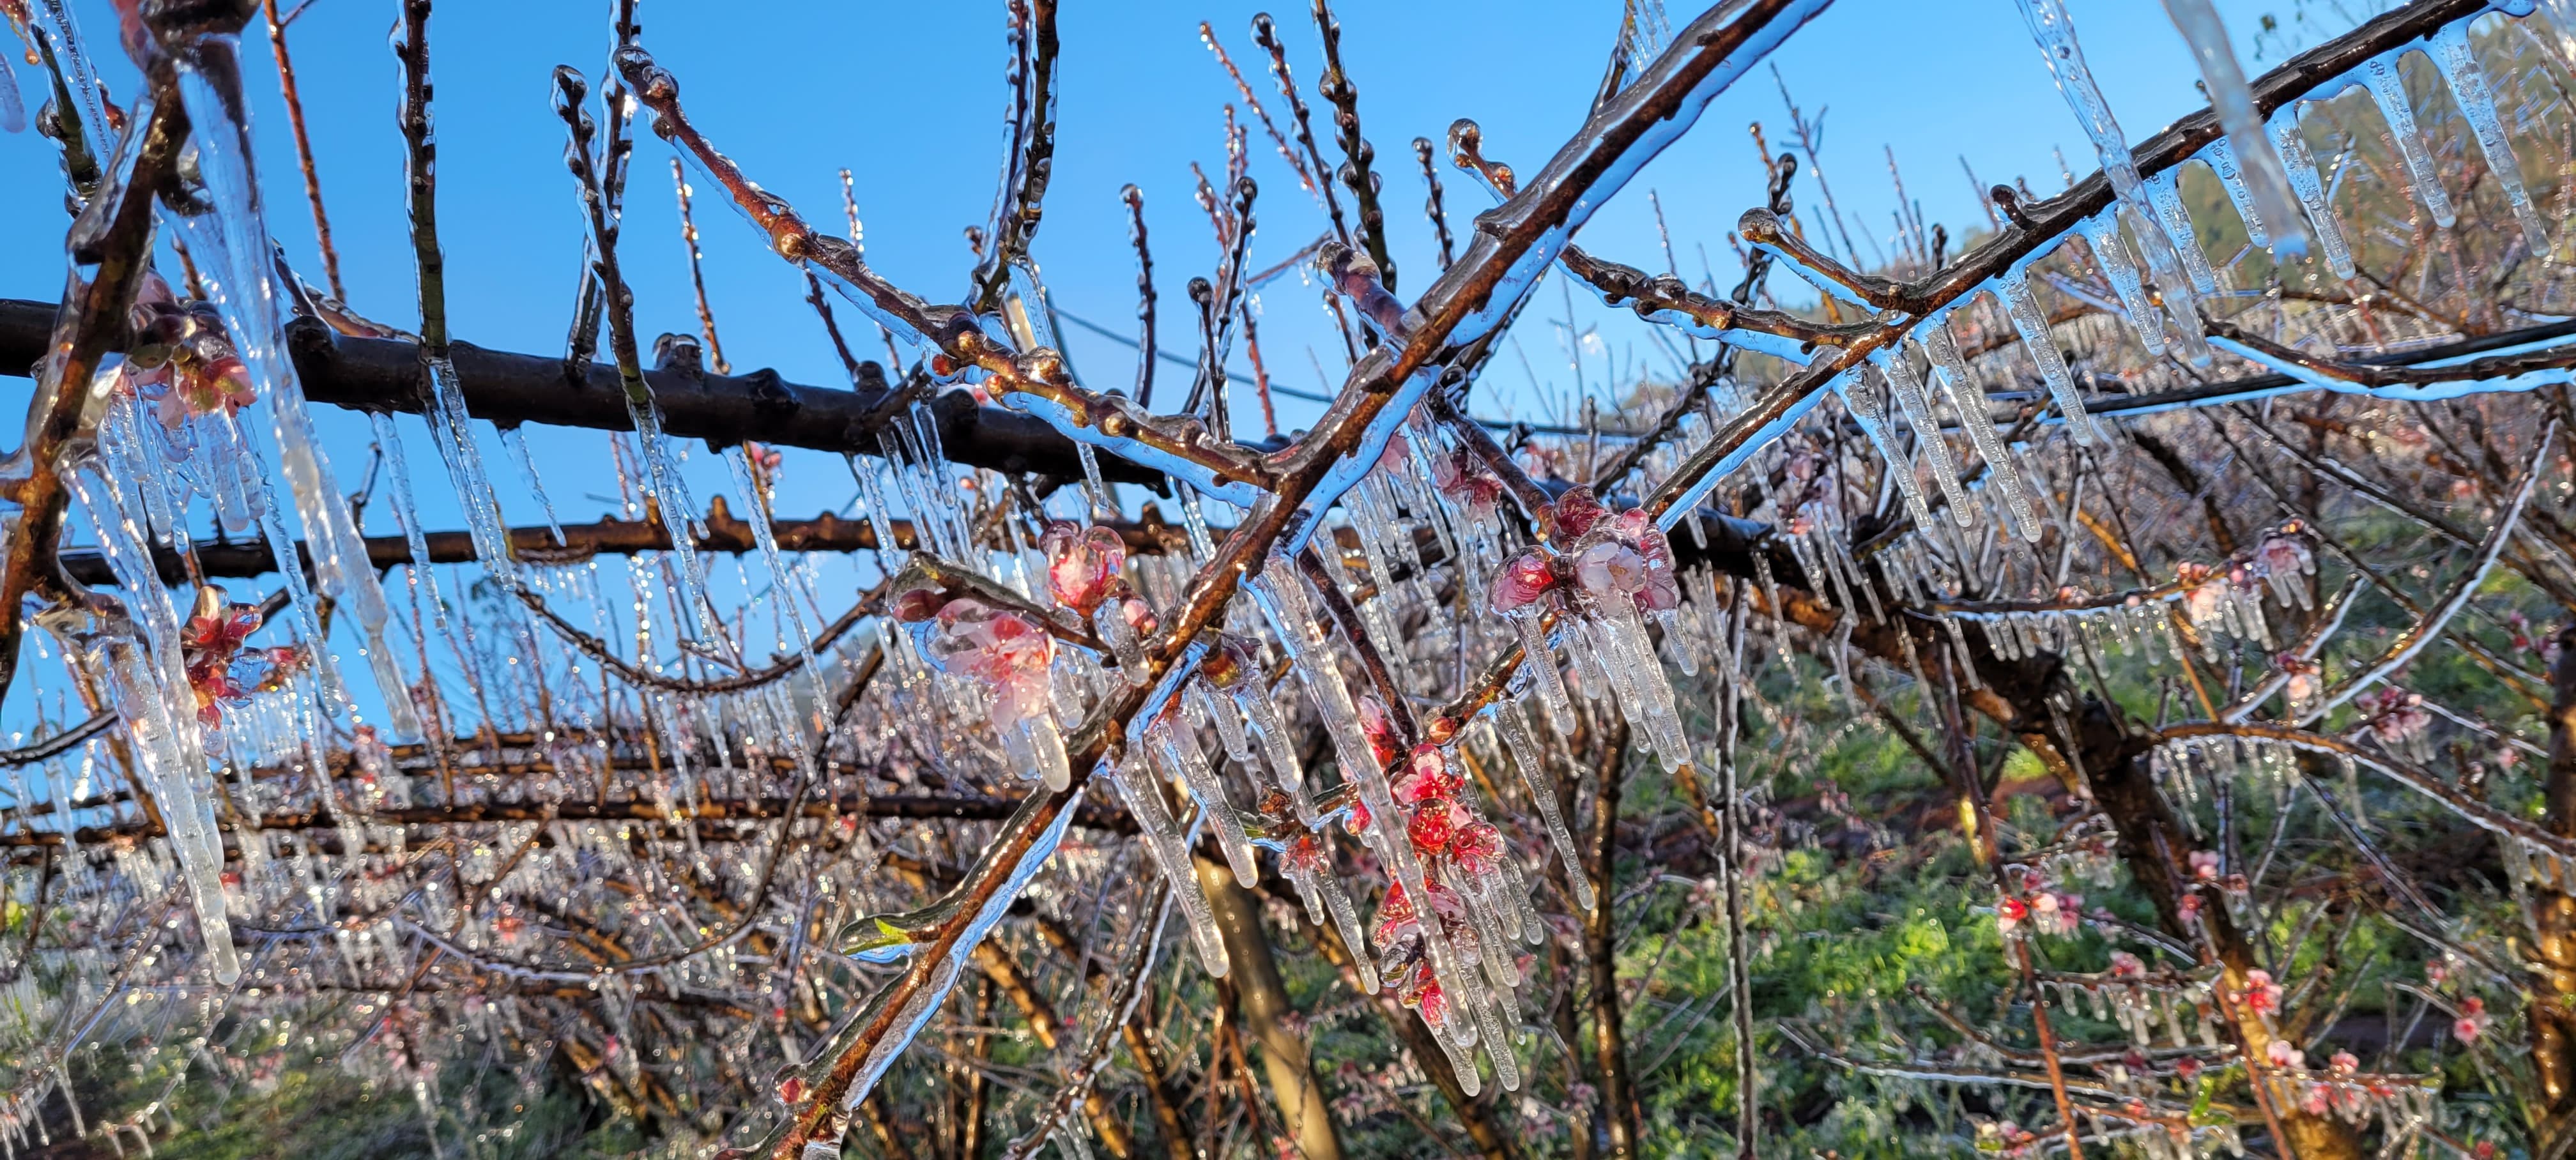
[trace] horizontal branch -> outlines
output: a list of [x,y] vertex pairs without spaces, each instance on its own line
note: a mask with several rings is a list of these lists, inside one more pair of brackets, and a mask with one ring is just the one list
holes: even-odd
[[[556,821],[577,822],[628,821],[751,821],[777,818],[787,807],[787,798],[700,801],[697,806],[664,807],[651,801],[478,804],[377,810],[348,816],[319,811],[264,815],[248,823],[262,831],[327,830],[367,826],[411,826],[434,827]],[[1019,807],[1019,800],[973,795],[848,795],[806,801],[798,811],[800,817],[818,819],[842,816],[953,821],[1003,821]],[[70,838],[83,846],[166,835],[157,823],[137,822],[108,826],[85,826],[72,831]],[[1092,805],[1076,813],[1076,825],[1117,833],[1134,833],[1134,822],[1122,812]],[[66,834],[53,830],[23,830],[0,835],[0,847],[59,847],[66,844]]]
[[[746,440],[838,453],[881,454],[875,432],[904,404],[903,391],[888,385],[878,364],[861,363],[857,390],[793,384],[767,368],[742,375],[696,374],[675,366],[646,370],[668,434],[726,446]],[[563,358],[493,351],[458,342],[451,351],[468,408],[474,416],[507,428],[529,423],[623,431],[633,427],[615,365],[591,362],[578,381],[568,375]],[[297,318],[288,324],[289,348],[308,399],[356,410],[420,412],[424,406],[420,348],[410,340],[341,336],[315,318]],[[1082,470],[1073,443],[1036,417],[974,403],[969,393],[952,391],[933,400],[942,445],[951,460],[977,467],[1078,479]],[[0,374],[25,375],[44,355],[55,308],[48,303],[0,299]],[[1115,456],[1114,449],[1100,458],[1104,477],[1123,482],[1158,483],[1163,476]]]
[[[663,523],[653,520],[603,519],[592,523],[563,526],[561,544],[548,527],[515,528],[507,532],[514,556],[525,562],[575,561],[595,556],[669,550],[673,544]],[[775,520],[771,524],[779,551],[791,553],[831,553],[879,549],[880,545],[871,520],[842,518],[828,512],[809,519]],[[228,540],[193,545],[204,576],[248,578],[276,572],[274,556],[265,542]],[[696,538],[698,551],[740,555],[759,550],[750,523],[733,515],[723,497],[715,497],[703,521],[707,534]],[[1142,520],[1114,523],[1132,555],[1164,555],[1186,546],[1186,533],[1147,504]],[[83,548],[60,553],[63,569],[72,579],[93,587],[117,584],[102,554]],[[431,564],[471,563],[476,559],[470,531],[429,532],[424,536]],[[410,546],[403,536],[364,537],[370,563],[380,570],[413,563]],[[155,565],[165,583],[178,584],[189,578],[185,562],[179,552],[155,547]],[[896,546],[909,550],[919,547],[910,520],[891,520]],[[310,549],[299,540],[298,553],[310,571]]]

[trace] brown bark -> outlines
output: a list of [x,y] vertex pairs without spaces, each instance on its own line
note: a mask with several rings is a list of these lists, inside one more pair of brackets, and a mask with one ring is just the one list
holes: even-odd
[[1621,774],[1628,750],[1628,727],[1623,721],[1605,732],[1590,839],[1596,907],[1585,917],[1583,936],[1593,1021],[1592,1038],[1611,1157],[1622,1160],[1638,1157],[1642,1133],[1642,1113],[1625,1054],[1622,1008],[1616,975],[1616,911],[1615,834],[1621,794]]
[[1315,1077],[1305,1040],[1285,1025],[1284,1019],[1294,1014],[1261,921],[1259,901],[1235,879],[1231,869],[1201,857],[1194,859],[1199,881],[1217,921],[1231,967],[1226,978],[1235,988],[1244,1025],[1261,1047],[1263,1072],[1280,1119],[1307,1160],[1338,1160],[1342,1153],[1325,1097]]
[[[2563,1136],[2576,1112],[2576,897],[2533,883],[2529,898],[2534,935],[2527,958],[2533,970],[2538,999],[2529,1009],[2530,1039],[2546,1136]],[[2559,633],[2550,716],[2550,743],[2543,825],[2554,834],[2576,837],[2576,626]]]

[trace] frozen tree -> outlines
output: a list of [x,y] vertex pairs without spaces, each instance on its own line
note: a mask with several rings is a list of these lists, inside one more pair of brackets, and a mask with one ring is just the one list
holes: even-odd
[[[618,0],[606,65],[551,77],[586,248],[562,353],[490,352],[450,335],[437,195],[431,0],[401,0],[395,42],[417,302],[370,316],[346,300],[275,0],[119,0],[115,36],[83,36],[68,0],[3,0],[29,67],[0,69],[0,127],[49,137],[72,210],[60,303],[0,301],[0,364],[33,384],[25,439],[0,467],[0,694],[23,743],[3,753],[0,1140],[16,1149],[215,1146],[333,1075],[404,1110],[403,1146],[440,1154],[890,1155],[1707,1155],[2566,1156],[2576,1141],[2576,626],[2576,468],[2567,449],[2576,288],[2559,231],[2576,199],[2576,4],[2411,0],[2252,75],[2208,0],[2165,0],[2210,107],[2134,140],[2095,81],[2061,0],[1995,2],[2017,68],[2034,46],[2100,165],[2053,196],[1994,185],[1959,242],[1908,207],[1860,253],[1809,116],[1755,142],[1769,198],[1741,215],[1739,282],[1629,266],[1575,244],[1584,222],[1827,0],[1730,0],[1684,22],[1637,0],[1603,28],[1610,60],[1582,129],[1524,170],[1462,120],[1382,174],[1325,0],[1311,85],[1269,15],[1251,22],[1267,82],[1200,29],[1236,94],[1221,173],[1195,190],[1222,257],[1172,299],[1130,185],[1140,324],[1133,369],[1071,366],[1035,253],[1057,143],[1057,6],[1010,0],[1004,175],[960,301],[926,299],[867,265],[847,170],[847,234],[757,184]],[[760,244],[795,271],[846,384],[733,373],[702,276],[693,335],[642,336],[620,257],[636,139],[666,139],[687,249]],[[1633,316],[1672,366],[1614,382],[1615,415],[1499,420],[1479,382],[1550,278]],[[1283,435],[1259,344],[1262,289],[1295,277],[1333,311],[1346,366],[1316,422]],[[241,54],[255,18],[275,53],[323,273],[317,286],[273,239],[297,219],[292,178],[257,172]],[[623,511],[562,522],[521,427],[599,430]],[[857,508],[796,520],[772,511],[779,473],[838,460]],[[1399,280],[1386,222],[1417,175],[1439,262]],[[315,413],[366,411],[374,443],[325,447]],[[1157,305],[1191,312],[1197,355],[1156,349]],[[1256,211],[1316,226],[1304,246],[1256,245]],[[427,528],[417,489],[445,485],[466,527]],[[144,81],[111,95],[94,62],[113,43]],[[690,443],[723,463],[718,493],[692,494]],[[861,562],[862,591],[818,583],[823,559]],[[546,520],[512,528],[500,499],[524,494]],[[1443,174],[1493,206],[1459,219]],[[695,224],[716,199],[757,231]]]

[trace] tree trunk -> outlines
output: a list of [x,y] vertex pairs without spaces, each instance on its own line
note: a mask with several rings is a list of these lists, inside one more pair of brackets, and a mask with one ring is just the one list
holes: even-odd
[[1593,1020],[1593,1038],[1610,1153],[1614,1160],[1634,1160],[1640,1153],[1642,1115],[1625,1056],[1622,1011],[1616,976],[1616,910],[1615,837],[1622,767],[1628,752],[1628,729],[1623,721],[1605,732],[1591,838],[1596,906],[1584,921],[1584,936]]
[[[2184,919],[2180,900],[2195,889],[2180,867],[2194,844],[2156,789],[2145,762],[2146,740],[2124,731],[2099,703],[2089,698],[2074,719],[2078,755],[2098,803],[2118,831],[2117,850],[2132,879],[2157,909],[2159,924],[2168,934],[2196,946],[2204,943],[2214,952],[2228,996],[2243,995],[2248,973],[2261,967],[2252,949],[2213,893],[2190,922]],[[2281,1152],[2298,1160],[2356,1160],[2362,1154],[2359,1136],[2339,1119],[2302,1113],[2294,1103],[2273,1100],[2269,1109],[2282,1135]],[[2258,1016],[2233,1000],[2221,1006],[2241,1050],[2256,1067],[2265,1064],[2274,1035]],[[2045,753],[2057,746],[2043,731],[2025,732],[2024,743]]]
[[1272,955],[1257,899],[1235,879],[1232,870],[1202,857],[1194,858],[1198,878],[1218,925],[1231,967],[1226,978],[1235,986],[1244,1023],[1261,1047],[1263,1072],[1282,1124],[1289,1130],[1305,1160],[1338,1160],[1342,1154],[1327,1103],[1314,1075],[1304,1038],[1284,1025],[1283,1020],[1294,1013]]
[[[2576,897],[2534,881],[2528,895],[2534,934],[2527,958],[2535,977],[2536,1001],[2529,1006],[2530,1041],[2539,1096],[2543,1139],[2565,1135],[2576,1117]],[[2550,742],[2543,827],[2560,836],[2576,836],[2576,626],[2558,634],[2550,722]]]

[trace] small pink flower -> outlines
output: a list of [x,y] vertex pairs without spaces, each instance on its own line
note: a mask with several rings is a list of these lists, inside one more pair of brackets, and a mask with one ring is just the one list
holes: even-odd
[[1407,834],[1418,854],[1425,857],[1436,855],[1446,850],[1455,834],[1460,812],[1453,803],[1434,799],[1415,811],[1407,823]]
[[2286,1040],[2276,1038],[2271,1041],[2267,1049],[2267,1059],[2272,1066],[2289,1069],[2301,1069],[2305,1067],[2304,1053]]
[[1320,838],[1310,833],[1300,835],[1289,843],[1282,855],[1282,860],[1287,869],[1304,874],[1320,873],[1328,870],[1330,862],[1329,854]]
[[1487,822],[1473,822],[1458,830],[1449,843],[1450,855],[1460,869],[1479,876],[1492,872],[1499,866],[1503,848],[1500,830]]
[[1109,527],[1094,525],[1086,529],[1069,521],[1052,522],[1040,539],[1040,547],[1048,559],[1048,576],[1052,594],[1057,603],[1088,617],[1110,593],[1111,585],[1124,566],[1127,551],[1123,540]]
[[1381,769],[1390,766],[1403,751],[1398,739],[1392,717],[1385,705],[1375,695],[1362,695],[1358,701],[1363,732],[1369,740],[1374,758]]
[[2137,955],[2123,951],[2113,951],[2110,956],[2109,972],[2113,978],[2132,979],[2143,977],[2145,971],[2144,965]]
[[2215,882],[2219,876],[2220,856],[2212,851],[2192,851],[2188,857],[2190,868],[2195,879],[2202,882]]
[[2313,554],[2304,541],[2292,535],[2277,533],[2268,537],[2258,546],[2252,561],[2258,571],[2266,575],[2288,577],[2303,575],[2314,571]]
[[1047,673],[1053,656],[1053,640],[1039,624],[1020,613],[970,598],[957,598],[941,606],[931,624],[921,626],[924,656],[943,671],[976,680],[997,696],[996,717],[1014,722],[1043,709],[1052,698]]
[[1575,558],[1575,575],[1581,586],[1595,599],[1607,601],[1634,594],[1644,585],[1646,566],[1643,557],[1633,550],[1615,541],[1606,541],[1585,547]]
[[1506,562],[1496,575],[1490,594],[1490,604],[1496,612],[1510,612],[1531,604],[1559,583],[1550,557],[1542,550],[1532,549],[1518,554]]
[[2277,1012],[2283,995],[2283,989],[2275,983],[2268,971],[2257,969],[2247,973],[2244,1000],[2248,1009],[2257,1014],[2268,1014]]
[[2359,1059],[2348,1051],[2339,1050],[2330,1057],[2329,1070],[2339,1075],[2348,1076],[2358,1073]]
[[2462,1000],[2460,1004],[2460,1015],[2453,1024],[2453,1035],[2464,1043],[2475,1042],[2485,1033],[2493,1018],[2485,1011],[2482,999],[2472,996]]
[[1438,747],[1425,744],[1416,747],[1411,759],[1393,787],[1396,800],[1407,805],[1416,805],[1428,800],[1451,798],[1463,783],[1462,779],[1448,768],[1447,758]]
[[1466,511],[1478,522],[1491,519],[1495,513],[1502,490],[1502,484],[1465,450],[1460,449],[1429,456],[1433,485],[1441,494]]
[[1588,486],[1578,485],[1567,490],[1540,512],[1540,520],[1552,541],[1570,541],[1586,534],[1607,512]]

